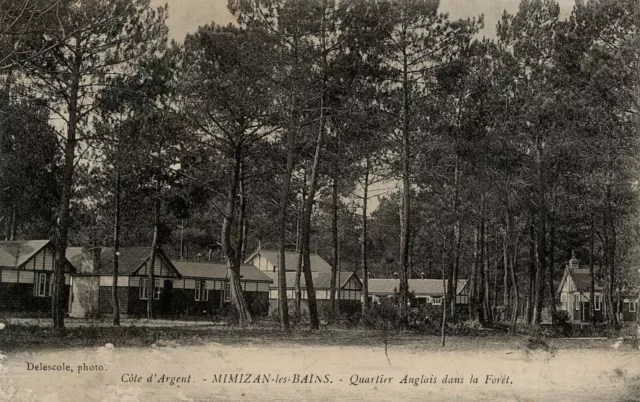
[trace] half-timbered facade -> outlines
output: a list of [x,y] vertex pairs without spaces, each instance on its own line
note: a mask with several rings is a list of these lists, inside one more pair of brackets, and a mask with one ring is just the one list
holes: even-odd
[[[572,258],[566,266],[562,279],[558,286],[557,295],[559,299],[559,310],[566,311],[571,323],[579,324],[592,322],[591,315],[591,303],[593,303],[593,312],[596,323],[605,321],[609,313],[605,299],[606,295],[600,280],[594,277],[594,288],[593,297],[591,293],[591,273],[588,267],[580,266],[578,259]],[[613,295],[615,305],[620,321],[636,321],[637,317],[638,292],[623,291],[620,295]],[[595,266],[594,272],[599,271],[599,267]]]
[[[362,289],[362,282],[354,272],[341,272],[336,281],[339,285],[340,291],[336,293],[336,299],[338,299],[339,307],[341,312],[353,313],[358,311],[361,307]],[[331,304],[331,272],[312,272],[312,277],[315,290],[318,309],[321,312],[330,308]],[[270,315],[278,315],[279,294],[278,285],[278,277],[277,273],[267,273],[267,275],[273,279],[269,294],[270,302]],[[287,296],[289,306],[289,311],[294,311],[295,305],[295,272],[286,272]],[[308,305],[308,296],[304,277],[303,275],[300,282],[301,294],[301,313],[308,314],[309,310]]]
[[[411,307],[420,307],[426,305],[441,306],[444,300],[445,289],[448,287],[448,281],[440,279],[408,279]],[[369,296],[373,302],[377,302],[384,298],[391,298],[398,295],[400,283],[399,279],[385,279],[371,278],[368,282],[368,290]],[[468,293],[467,280],[458,280],[457,288],[456,301],[456,305],[464,305],[468,304]]]
[[[0,242],[0,312],[6,312],[23,314],[28,316],[35,314],[49,314],[51,310],[51,303],[55,276],[54,271],[56,254],[53,243],[48,240],[31,240],[27,241],[16,241]],[[73,267],[69,263],[65,268],[65,296],[64,303],[68,303],[70,278]]]
[[[181,279],[179,273],[161,249],[158,250],[154,266],[155,286],[151,286],[148,276],[150,267],[151,247],[129,247],[119,249],[119,274],[117,280],[117,297],[120,314],[124,317],[145,316],[149,297],[153,297],[155,310],[159,316],[171,313],[172,289],[175,280]],[[67,257],[76,268],[77,273],[73,277],[71,282],[72,286],[70,317],[86,317],[112,314],[113,308],[112,286],[114,282],[113,273],[113,264],[114,252],[113,248],[103,248],[97,247],[92,249],[72,248],[67,249]]]
[[[150,267],[151,247],[129,247],[119,249],[119,273],[117,283],[117,295],[120,314],[124,317],[140,317],[146,315],[148,301],[151,296],[154,301],[154,311],[158,317],[193,315],[209,315],[221,313],[230,302],[230,292],[226,265],[222,264],[180,261],[171,261],[161,249],[158,250],[154,267],[155,286],[151,287],[148,276]],[[114,252],[112,248],[69,248],[66,255],[78,270],[72,279],[72,299],[70,316],[75,317],[86,317],[113,314],[113,262]],[[241,269],[241,283],[251,314],[261,315],[267,313],[269,302],[268,297],[270,278],[253,266],[243,265]]]
[[[205,262],[172,261],[182,279],[174,280],[173,286],[174,296],[172,304],[175,312],[183,314],[207,314],[222,310],[231,303],[230,284],[228,276],[228,268],[226,264]],[[240,282],[250,313],[259,316],[267,314],[269,309],[269,288],[272,281],[267,275],[251,265],[241,265],[240,270]]]

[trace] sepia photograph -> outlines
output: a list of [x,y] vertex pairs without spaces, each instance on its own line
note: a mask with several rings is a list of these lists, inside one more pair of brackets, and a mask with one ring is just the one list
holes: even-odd
[[640,53],[640,0],[0,0],[0,402],[147,401],[640,401]]

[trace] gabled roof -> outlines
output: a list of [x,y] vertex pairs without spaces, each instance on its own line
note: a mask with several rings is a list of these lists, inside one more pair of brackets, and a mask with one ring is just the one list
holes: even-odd
[[[578,292],[589,293],[591,286],[591,279],[590,270],[583,265],[578,267],[572,267],[566,266],[563,277],[558,286],[557,294],[560,294],[568,277],[570,276],[574,284],[575,288]],[[625,286],[622,289],[622,295],[633,295],[639,292],[637,288],[629,288]],[[595,278],[594,285],[594,290],[597,292],[603,292],[603,283],[597,278]],[[597,272],[601,268],[598,266],[594,266],[594,272]]]
[[[312,272],[313,285],[316,290],[331,290],[331,272]],[[339,278],[340,288],[344,287],[353,276],[360,282],[360,279],[352,272],[341,272]],[[295,280],[296,272],[290,272],[286,271],[286,279],[287,289],[295,289]],[[271,288],[275,289],[278,288],[278,272],[266,272],[265,274],[269,276],[273,281]],[[301,275],[301,289],[306,289],[304,274]]]
[[[218,263],[181,261],[171,261],[182,277],[187,278],[196,278],[211,279],[226,280],[228,271],[227,265]],[[271,278],[252,265],[241,265],[240,268],[241,281],[262,282],[272,283]]]
[[83,247],[68,247],[65,254],[68,261],[75,267],[77,272],[82,272]]
[[[590,274],[589,269],[579,268],[571,268],[570,273],[577,289],[581,291],[588,292],[590,288],[591,278]],[[594,285],[595,290],[602,290],[602,286],[597,279]]]
[[[98,266],[94,266],[93,259],[84,253],[82,248],[73,247],[67,250],[67,256],[71,257],[70,260],[78,272],[90,273],[97,275],[113,274],[114,250],[112,247],[103,247],[100,251],[100,260]],[[124,247],[119,249],[118,268],[118,274],[124,276],[134,274],[151,256],[151,247]],[[168,265],[170,270],[179,273],[164,254],[161,249],[158,249],[157,258],[161,258]]]
[[[279,259],[278,252],[277,250],[259,249],[246,259],[245,263],[249,263],[253,260],[255,256],[259,255],[267,260],[277,268]],[[332,267],[316,253],[312,253],[310,256],[311,264],[311,272],[331,272]],[[285,267],[286,271],[296,271],[298,264],[299,256],[298,252],[292,251],[285,251]]]
[[[568,277],[570,276],[578,292],[590,292],[591,284],[591,277],[589,268],[583,268],[575,267],[571,268],[567,266],[558,287],[557,293],[561,292]],[[594,289],[596,291],[603,291],[602,283],[596,278],[595,280]],[[598,271],[598,267],[594,267],[594,271]]]
[[0,267],[13,268],[19,268],[29,260],[42,249],[49,244],[50,240],[25,240],[21,241],[12,241],[0,242]]
[[[421,296],[425,295],[438,297],[444,295],[443,285],[443,281],[440,279],[409,279],[408,282],[409,288],[409,292],[413,292],[417,296]],[[368,279],[368,291],[370,294],[385,295],[392,295],[399,291],[400,279]],[[467,280],[458,280],[457,291],[458,296],[462,292],[467,283]],[[448,281],[444,280],[444,285],[445,289],[448,285]]]

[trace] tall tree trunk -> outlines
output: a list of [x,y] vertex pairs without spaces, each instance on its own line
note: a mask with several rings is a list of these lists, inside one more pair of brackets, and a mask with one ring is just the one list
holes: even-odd
[[509,226],[510,215],[508,209],[506,212],[504,233],[503,238],[503,267],[504,271],[503,276],[503,305],[506,310],[510,304],[509,271],[508,239],[510,235],[510,224]]
[[331,270],[330,293],[330,301],[333,311],[336,312],[336,286],[337,278],[338,256],[338,216],[338,178],[334,176],[332,186],[332,237],[333,259]]
[[[280,191],[280,197],[278,221],[278,254],[279,258],[278,271],[278,303],[281,328],[284,332],[291,332],[289,318],[286,278],[286,266],[285,262],[286,258],[286,234],[287,214],[291,184],[291,178],[293,170],[295,150],[295,132],[298,128],[296,97],[292,95],[290,101],[291,122],[287,133],[286,146],[286,165],[282,177],[282,185]],[[294,47],[295,58],[297,61],[297,47]]]
[[118,284],[119,270],[120,227],[120,172],[116,171],[114,208],[114,245],[113,268],[112,300],[113,306],[113,326],[120,326],[120,313],[119,309],[117,288]]
[[529,293],[527,297],[527,324],[534,325],[533,318],[533,303],[535,295],[536,287],[536,254],[535,235],[534,220],[533,215],[530,217],[529,228]]
[[483,312],[484,320],[485,324],[491,325],[493,323],[493,319],[491,310],[490,299],[489,272],[489,259],[487,243],[488,243],[487,237],[488,237],[486,225],[484,229],[483,244],[483,291],[484,295],[483,300]]
[[595,228],[594,219],[592,215],[590,223],[590,231],[589,254],[589,263],[590,285],[590,299],[591,297],[590,310],[591,322],[595,327],[596,321],[594,306],[595,292],[595,284],[594,261],[594,254],[595,232]]
[[304,256],[301,248],[297,252],[298,259],[295,274],[294,292],[295,302],[295,317],[300,318],[302,314],[301,306],[302,298],[302,292],[301,284],[303,265]]
[[485,200],[484,193],[481,197],[480,232],[480,238],[479,251],[480,257],[478,261],[477,292],[477,314],[481,325],[484,325],[486,321],[485,306],[485,299],[487,296],[485,292],[485,273],[484,262],[486,257],[485,242],[485,219],[484,215],[485,211]]
[[493,294],[491,306],[492,318],[494,320],[496,319],[495,315],[497,310],[498,300],[498,274],[500,263],[500,256],[501,254],[499,246],[499,233],[496,229],[495,238],[495,246],[494,255],[495,255],[492,286],[492,292]]
[[154,319],[155,317],[154,301],[155,293],[155,263],[157,255],[158,243],[159,220],[160,208],[160,203],[159,192],[158,190],[154,202],[154,223],[153,236],[152,240],[150,262],[147,268],[148,282],[148,286],[147,315],[147,319]]
[[240,146],[236,146],[234,150],[234,162],[233,171],[231,175],[227,193],[226,206],[224,213],[221,234],[221,240],[223,251],[227,261],[231,295],[231,300],[236,310],[240,324],[247,322],[251,322],[251,317],[244,296],[241,286],[240,275],[240,267],[237,262],[236,250],[233,246],[231,240],[231,231],[235,220],[236,200],[238,195],[238,191],[242,166],[242,150]]
[[[302,298],[301,287],[301,280],[303,261],[304,256],[303,256],[301,244],[300,245],[302,236],[300,232],[300,240],[298,246],[296,250],[298,257],[296,269],[295,274],[294,293],[295,299],[295,316],[299,318],[301,315],[301,302]],[[306,188],[307,176],[305,170],[303,177],[301,200],[299,215],[299,226],[304,218],[304,208],[306,200]]]
[[[619,311],[616,306],[614,302],[615,286],[615,257],[614,253],[615,247],[610,244],[608,252],[609,256],[609,289],[608,296],[612,314],[612,321],[611,323],[612,327],[617,327],[618,323],[619,323],[618,316]],[[614,243],[611,239],[609,243]]]
[[17,218],[17,203],[14,201],[12,208],[11,228],[10,241],[14,241],[17,237],[17,229],[18,225]]
[[244,174],[242,163],[241,163],[239,183],[239,213],[237,229],[236,264],[239,268],[243,264],[244,260],[246,221],[246,196]]
[[447,285],[445,279],[447,276],[446,269],[445,249],[445,245],[443,242],[442,270],[443,299],[442,304],[442,311],[441,334],[441,346],[445,348],[446,340],[446,331],[447,309]]
[[[456,316],[456,297],[458,289],[457,289],[459,273],[460,260],[461,234],[460,221],[456,216],[456,221],[454,225],[453,238],[454,236],[453,259],[453,263],[452,272],[450,276],[451,280],[450,290],[451,289],[450,299],[451,315],[451,322],[455,324]],[[457,217],[457,202],[456,200],[454,209]]]
[[367,228],[368,223],[367,218],[368,198],[369,182],[370,158],[368,154],[365,158],[365,173],[363,187],[363,207],[362,211],[361,258],[363,289],[363,299],[362,312],[363,314],[367,312],[369,305],[368,277],[367,248],[367,241],[368,239]]
[[548,279],[549,309],[549,313],[552,324],[553,322],[556,311],[556,295],[554,281],[555,250],[556,234],[556,220],[555,199],[554,202],[549,236],[550,236],[548,255]]
[[402,207],[402,214],[400,248],[400,263],[401,267],[399,288],[401,307],[400,305],[401,321],[403,325],[407,325],[408,313],[408,287],[409,271],[410,227],[411,199],[410,176],[410,102],[409,98],[410,86],[408,71],[408,57],[407,50],[403,48],[402,103]]
[[308,195],[305,201],[305,207],[303,212],[302,231],[302,236],[303,268],[305,276],[305,283],[307,291],[307,298],[309,309],[310,323],[312,329],[319,329],[319,322],[315,290],[312,276],[310,256],[310,235],[311,217],[318,177],[321,157],[321,151],[323,147],[324,139],[324,94],[321,98],[321,103],[320,118],[321,122],[318,134],[311,176]]
[[546,212],[545,187],[542,167],[543,149],[542,138],[538,136],[536,142],[536,163],[537,185],[537,225],[536,229],[537,245],[536,288],[535,286],[534,309],[534,324],[539,325],[542,320],[542,311],[544,303],[544,278],[547,264],[546,257],[546,251],[547,247],[546,240]]
[[[296,317],[300,318],[302,313],[301,308],[302,295],[301,284],[304,257],[302,245],[301,244],[298,250],[297,249],[298,257],[296,271],[294,288],[295,304],[295,311]],[[300,211],[300,224],[304,219],[304,213],[307,196],[306,192],[307,188],[307,175],[305,170],[302,186],[302,197]],[[302,235],[300,232],[300,244],[302,242]]]
[[68,115],[67,136],[64,147],[64,157],[62,177],[62,186],[59,215],[56,233],[56,248],[55,252],[56,260],[54,275],[54,291],[52,297],[52,325],[55,330],[62,330],[64,326],[65,307],[63,302],[64,298],[65,282],[66,251],[68,243],[68,231],[71,223],[70,210],[70,203],[72,194],[73,178],[75,162],[75,150],[77,142],[76,134],[79,117],[78,107],[78,96],[80,81],[80,63],[79,56],[80,48],[75,48],[74,68],[67,106]]
[[476,223],[474,230],[474,242],[473,257],[471,274],[469,280],[469,320],[477,320],[476,307],[477,302],[476,298],[477,292],[477,278],[478,272],[479,254],[479,229]]
[[327,93],[327,83],[328,79],[327,70],[326,18],[327,7],[327,3],[323,0],[322,5],[322,17],[320,23],[322,34],[320,38],[321,60],[320,59],[322,76],[321,82],[320,105],[320,110],[318,132],[309,188],[308,197],[305,203],[305,209],[303,214],[302,229],[302,247],[304,259],[303,265],[309,310],[310,324],[312,329],[319,329],[319,321],[316,298],[315,289],[312,276],[310,256],[310,238],[311,218],[319,173],[322,150],[324,146],[325,128],[325,109]]
[[519,309],[519,293],[517,279],[515,272],[519,250],[519,244],[518,239],[516,239],[514,248],[513,253],[510,264],[510,269],[513,294],[513,308],[511,312],[511,321],[510,326],[511,334],[514,335],[516,334],[516,330],[517,320]]

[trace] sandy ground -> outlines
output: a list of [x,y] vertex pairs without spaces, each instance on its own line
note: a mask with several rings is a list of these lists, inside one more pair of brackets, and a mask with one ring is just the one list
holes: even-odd
[[[340,346],[315,347],[277,343],[270,345],[225,345],[214,343],[199,346],[159,345],[153,347],[123,349],[106,347],[30,353],[24,352],[5,356],[0,367],[0,401],[146,401],[281,400],[312,401],[351,400],[483,401],[640,401],[640,352],[629,348],[561,349],[553,356],[544,351],[528,351],[518,347],[477,352],[426,350],[418,341],[408,345],[390,346],[386,355],[383,344],[368,347]],[[28,363],[59,366],[73,371],[50,371],[28,370]],[[215,376],[242,374],[243,383],[214,382]],[[419,378],[423,382],[417,385],[401,383],[405,376]],[[163,374],[167,377],[181,377],[182,382],[158,382]],[[81,365],[93,366],[103,371],[77,371]],[[461,379],[462,383],[442,383],[446,375],[448,379]],[[499,379],[499,383],[487,383],[487,374]],[[470,383],[471,375],[478,379],[478,383]]]

